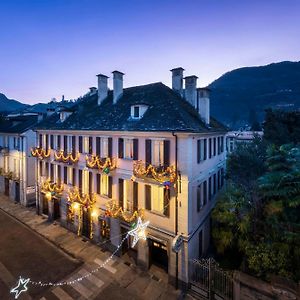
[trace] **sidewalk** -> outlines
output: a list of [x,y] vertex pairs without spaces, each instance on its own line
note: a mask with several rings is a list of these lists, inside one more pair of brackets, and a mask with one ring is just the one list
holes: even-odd
[[[42,300],[53,299],[71,300],[72,299],[138,299],[184,299],[180,291],[176,291],[173,287],[165,283],[147,272],[142,271],[134,265],[130,264],[123,259],[115,256],[105,267],[96,272],[91,276],[73,285],[57,287],[50,290],[41,298]],[[73,233],[62,227],[57,223],[50,223],[44,217],[37,215],[34,208],[27,208],[13,202],[1,194],[0,199],[0,209],[12,216],[73,257],[83,261],[84,264],[66,279],[75,279],[98,267],[112,254],[104,251],[99,247],[85,240]]]

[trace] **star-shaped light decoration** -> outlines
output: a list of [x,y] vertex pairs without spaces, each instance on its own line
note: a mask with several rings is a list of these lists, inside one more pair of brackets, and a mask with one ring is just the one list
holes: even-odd
[[29,284],[30,278],[25,279],[21,277],[20,278],[18,282],[18,285],[10,290],[10,293],[15,293],[15,299],[17,299],[20,295],[21,293],[26,291],[28,290],[27,286],[28,282]]
[[143,223],[140,217],[139,217],[136,224],[135,228],[128,232],[128,235],[133,236],[134,238],[132,242],[132,247],[134,247],[140,239],[146,240],[147,239],[146,235],[145,230],[149,224],[151,222],[149,221]]

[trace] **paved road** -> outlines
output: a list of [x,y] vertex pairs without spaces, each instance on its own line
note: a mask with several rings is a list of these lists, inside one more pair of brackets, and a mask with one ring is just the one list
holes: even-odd
[[[81,263],[77,260],[73,259],[25,226],[8,215],[4,212],[0,210],[0,229],[1,227],[0,241],[0,299],[12,299],[13,297],[9,293],[10,288],[15,284],[19,276],[27,278],[36,278],[42,281],[51,281],[61,279],[76,270]],[[37,297],[46,292],[46,287],[40,288],[29,289],[30,296]],[[25,299],[27,296],[23,296],[18,299]]]

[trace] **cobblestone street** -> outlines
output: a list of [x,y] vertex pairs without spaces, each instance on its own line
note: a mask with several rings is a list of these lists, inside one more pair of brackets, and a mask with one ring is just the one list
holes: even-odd
[[[36,281],[43,279],[55,282],[63,279],[68,280],[75,279],[98,267],[112,254],[103,250],[99,247],[85,240],[55,223],[49,223],[44,217],[36,215],[34,208],[26,208],[14,203],[4,196],[0,196],[0,212],[6,224],[8,219],[17,227],[18,234],[21,238],[24,230],[31,235],[27,242],[30,246],[31,237],[36,240],[30,249],[22,248],[22,256],[26,258],[26,264],[20,260],[20,264],[17,270],[12,267],[5,261],[0,262],[6,265],[7,272],[1,272],[0,290],[3,295],[0,299],[13,299],[8,293],[9,288],[14,285],[17,280],[18,272]],[[75,284],[40,290],[35,290],[34,286],[29,286],[30,293],[23,293],[19,299],[61,299],[65,300],[76,299],[173,299],[184,298],[181,293],[166,283],[164,279],[147,272],[142,271],[125,258],[120,258],[115,256],[106,266],[90,276]],[[39,278],[35,278],[36,273],[31,270],[31,263],[35,264],[34,269],[40,269],[42,274]],[[36,259],[35,247],[39,247],[39,252],[43,253],[44,259]],[[49,248],[58,258],[46,255]],[[11,226],[7,226],[7,235],[10,235]],[[15,217],[19,222],[15,221],[11,216]],[[3,252],[8,251],[5,246]]]

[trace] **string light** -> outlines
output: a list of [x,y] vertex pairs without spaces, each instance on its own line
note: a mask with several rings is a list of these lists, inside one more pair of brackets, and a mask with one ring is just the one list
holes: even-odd
[[134,237],[132,243],[132,248],[136,245],[140,238],[141,239],[145,240],[147,239],[145,231],[148,226],[150,222],[150,221],[145,222],[143,223],[141,218],[139,217],[136,224],[135,228],[128,232],[128,236],[129,235]]
[[108,157],[104,160],[104,159],[99,158],[99,156],[93,154],[93,155],[90,156],[86,155],[86,163],[87,167],[92,168],[98,168],[98,170],[103,172],[107,174],[116,168],[116,163],[115,159],[110,159],[112,158]]
[[20,295],[21,293],[26,291],[28,290],[27,285],[30,281],[30,278],[25,279],[24,280],[21,276],[16,287],[12,288],[10,291],[11,294],[15,293],[15,299],[17,299]]
[[50,149],[48,149],[46,150],[41,147],[36,147],[31,149],[31,153],[33,157],[37,157],[41,159],[46,158],[48,158],[50,155]]
[[61,161],[65,163],[71,162],[74,163],[78,162],[80,157],[80,153],[78,151],[74,157],[73,154],[74,153],[69,152],[65,157],[64,152],[64,150],[60,150],[55,152],[54,151],[54,156],[56,161]]
[[41,186],[42,190],[42,191],[46,192],[57,193],[55,194],[60,194],[62,193],[64,189],[64,185],[63,184],[51,183],[51,181],[49,177],[48,179],[43,182]]
[[156,167],[150,164],[149,164],[147,168],[145,164],[143,161],[139,160],[138,161],[134,161],[133,168],[133,174],[138,177],[152,177],[152,178],[160,183],[164,183],[168,182],[173,183],[176,179],[176,168],[173,166],[164,167],[162,166]]

